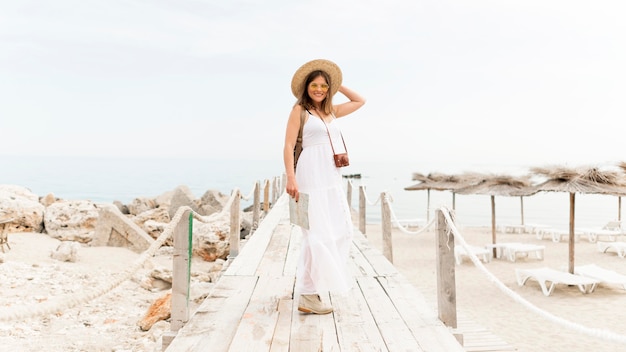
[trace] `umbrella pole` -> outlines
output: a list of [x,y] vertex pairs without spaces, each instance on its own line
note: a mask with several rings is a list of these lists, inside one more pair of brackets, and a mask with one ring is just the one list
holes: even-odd
[[575,245],[575,213],[575,193],[570,193],[570,211],[569,234],[569,256],[568,269],[569,273],[574,274],[574,257],[575,253],[574,249]]
[[452,209],[455,210],[455,197],[456,193],[454,192],[452,192]]
[[430,205],[430,189],[427,189],[427,212],[426,223],[429,223]]
[[622,196],[618,197],[618,216],[617,220],[620,221],[621,221],[621,197]]
[[[496,242],[496,229],[495,210],[495,196],[491,194],[491,198],[492,218],[492,242],[495,246]],[[496,256],[496,249],[494,245],[493,252],[493,258],[497,257]]]
[[522,214],[522,224],[520,225],[524,225],[524,198],[525,197],[521,196],[519,198],[520,207]]

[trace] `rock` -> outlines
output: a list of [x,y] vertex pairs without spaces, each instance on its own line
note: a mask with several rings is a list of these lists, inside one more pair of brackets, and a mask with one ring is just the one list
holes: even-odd
[[53,259],[64,262],[76,262],[78,259],[78,254],[81,247],[79,243],[70,241],[62,241],[59,245],[50,255]]
[[170,203],[168,211],[170,218],[173,218],[180,207],[185,206],[190,207],[193,211],[198,212],[198,208],[194,200],[195,198],[193,194],[187,186],[178,186],[174,191]]
[[153,209],[157,208],[157,204],[154,199],[146,198],[135,198],[127,207],[130,215],[137,215],[143,212]]
[[5,225],[5,231],[9,233],[20,232],[42,232],[44,228],[43,222],[44,218],[45,206],[39,202],[38,196],[34,194],[28,189],[24,187],[12,185],[0,185],[0,218],[5,219],[14,219],[13,221]]
[[171,293],[167,293],[166,295],[156,300],[149,308],[145,315],[138,324],[142,331],[149,331],[154,324],[159,321],[165,320],[170,318],[171,314]]
[[229,196],[225,195],[218,191],[214,190],[207,190],[201,198],[198,205],[198,210],[197,212],[201,215],[206,216],[222,211],[224,205],[228,202]]
[[95,233],[95,229],[98,219],[98,208],[93,202],[84,200],[79,200],[75,201],[58,201],[46,208],[44,219],[44,224],[46,231],[51,237],[64,241],[75,241],[83,243],[87,243],[91,242]]
[[40,203],[46,207],[50,206],[52,204],[57,201],[57,200],[53,194],[51,193],[48,194],[40,199]]

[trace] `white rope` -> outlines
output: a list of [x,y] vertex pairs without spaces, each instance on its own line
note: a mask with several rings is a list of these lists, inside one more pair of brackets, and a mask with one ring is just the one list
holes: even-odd
[[393,200],[390,195],[386,194],[388,193],[382,193],[387,195],[390,199],[389,203],[388,201],[391,218],[395,224],[400,230],[402,232],[409,235],[416,235],[424,232],[428,229],[435,223],[434,219],[433,219],[423,227],[420,229],[416,231],[410,231],[408,230],[408,226],[406,227],[402,225],[396,216],[396,215],[391,204]]
[[256,187],[257,183],[256,181],[253,185],[252,189],[249,194],[244,196],[245,195],[240,195],[241,199],[246,200],[244,201],[249,201],[252,196],[254,196],[254,194]]
[[478,257],[473,253],[465,240],[459,232],[451,218],[448,209],[442,206],[442,212],[449,227],[448,237],[452,232],[455,238],[466,251],[474,265],[487,276],[488,280],[495,284],[499,289],[509,296],[515,301],[521,304],[528,309],[538,314],[544,318],[555,323],[577,332],[623,344],[626,344],[626,336],[614,332],[609,330],[596,328],[590,328],[580,324],[564,319],[542,309],[537,307],[509,288],[490,272],[485,267]]
[[373,206],[377,205],[380,201],[381,199],[380,195],[374,203],[370,202],[366,192],[363,192],[366,203],[372,206]]

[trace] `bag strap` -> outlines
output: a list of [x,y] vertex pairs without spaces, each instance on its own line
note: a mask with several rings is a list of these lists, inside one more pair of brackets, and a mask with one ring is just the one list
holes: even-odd
[[[319,117],[320,119],[324,124],[327,130],[327,134],[328,134],[333,154],[336,154],[334,150],[334,149],[328,126],[324,120],[320,117]],[[339,131],[344,147],[345,152],[347,153],[347,148],[342,134],[341,131]],[[333,119],[335,119],[334,115],[333,114]]]
[[300,126],[298,135],[297,139],[297,143],[302,143],[303,139],[303,127],[305,122],[306,114],[309,111],[302,107],[300,117]]

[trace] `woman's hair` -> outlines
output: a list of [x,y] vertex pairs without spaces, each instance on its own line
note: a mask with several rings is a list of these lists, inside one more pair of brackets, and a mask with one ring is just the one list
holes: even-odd
[[302,92],[302,96],[298,100],[297,104],[301,105],[304,109],[311,109],[314,105],[312,100],[308,93],[308,88],[310,83],[319,76],[323,76],[329,86],[329,89],[325,98],[321,104],[321,109],[326,115],[333,113],[332,95],[331,91],[332,83],[328,74],[325,71],[317,70],[310,73],[307,77],[304,82],[304,86]]

